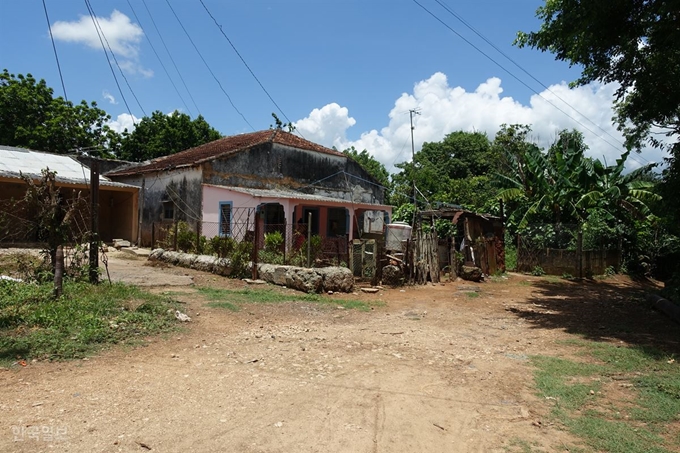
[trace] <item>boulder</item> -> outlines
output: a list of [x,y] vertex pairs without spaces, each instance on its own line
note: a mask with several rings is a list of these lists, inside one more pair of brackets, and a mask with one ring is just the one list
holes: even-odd
[[194,261],[197,257],[197,255],[180,252],[178,254],[177,265],[187,268],[191,268]]
[[179,261],[180,254],[179,252],[171,251],[165,251],[162,256],[162,260],[171,264],[176,265]]
[[300,268],[291,268],[286,274],[286,286],[291,288],[310,293],[312,292],[316,293],[320,292],[322,288],[323,279],[314,269]]
[[228,259],[224,258],[219,258],[209,257],[213,259],[212,272],[218,275],[227,276],[231,275],[232,269],[231,263]]
[[163,259],[164,249],[160,248],[151,251],[150,255],[149,255],[148,259],[152,261],[162,261]]
[[478,267],[472,266],[467,266],[463,265],[459,276],[465,280],[477,282],[481,281],[483,276],[482,270]]
[[296,269],[292,266],[284,265],[260,264],[258,268],[259,276],[262,279],[270,283],[283,286],[288,285],[287,280],[290,269]]
[[402,270],[399,266],[393,265],[388,265],[383,267],[382,272],[382,282],[384,285],[395,286],[402,286],[404,283],[404,274]]
[[323,283],[323,290],[327,292],[329,291],[336,292],[344,292],[348,293],[352,291],[354,284],[354,278],[351,270],[343,267],[328,267],[324,268],[316,269],[316,272],[322,277]]
[[217,259],[216,257],[207,255],[198,255],[191,263],[191,267],[197,270],[207,272],[213,272],[215,268],[215,263]]

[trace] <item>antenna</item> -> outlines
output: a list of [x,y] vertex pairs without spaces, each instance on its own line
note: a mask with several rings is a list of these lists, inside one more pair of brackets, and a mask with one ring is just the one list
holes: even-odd
[[413,119],[414,115],[420,115],[420,108],[409,109],[411,132],[412,156],[412,163],[413,173],[412,177],[413,181],[413,196],[414,210],[412,222],[412,227],[416,228],[415,227],[415,223],[417,207],[417,202],[416,198],[417,192],[415,174],[416,167],[415,166],[415,158],[414,135],[414,130]]

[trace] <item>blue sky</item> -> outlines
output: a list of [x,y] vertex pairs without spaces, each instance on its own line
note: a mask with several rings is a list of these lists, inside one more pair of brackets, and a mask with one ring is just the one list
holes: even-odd
[[[593,85],[573,90],[565,84],[578,76],[579,70],[554,60],[552,55],[511,46],[518,30],[536,30],[540,24],[534,14],[541,0],[480,0],[473,2],[439,0],[551,90],[547,90],[515,66],[433,0],[418,0],[425,8],[521,79],[531,90],[481,54],[412,0],[268,0],[234,1],[203,0],[252,71],[284,113],[280,113],[213,22],[199,0],[144,0],[89,0],[141,108],[114,65],[129,111],[125,106],[105,58],[84,0],[46,0],[69,100],[94,100],[112,116],[114,128],[133,127],[132,119],[159,110],[168,113],[177,109],[195,116],[200,112],[219,132],[228,135],[269,128],[272,112],[295,123],[303,137],[328,146],[366,148],[392,170],[394,164],[410,158],[409,108],[422,109],[416,120],[416,149],[425,141],[437,141],[453,130],[483,130],[492,138],[502,123],[532,123],[536,142],[547,147],[560,129],[576,127],[584,131],[592,155],[612,161],[622,152],[620,135],[610,123],[613,86]],[[59,95],[62,91],[41,0],[0,0],[0,29],[13,39],[0,45],[0,65],[13,73],[30,73],[47,81]],[[168,4],[172,5],[195,44],[236,107],[232,107],[173,15]],[[659,154],[648,149],[629,166],[661,159]],[[155,27],[154,21],[174,60],[173,65]],[[548,103],[547,99],[568,113],[569,117]],[[165,73],[152,44],[170,75]],[[180,81],[175,64],[185,80]]]

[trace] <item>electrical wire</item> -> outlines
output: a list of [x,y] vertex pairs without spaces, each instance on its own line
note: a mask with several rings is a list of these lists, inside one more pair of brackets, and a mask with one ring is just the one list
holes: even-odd
[[[153,52],[157,58],[163,70],[168,78],[174,89],[190,116],[193,116],[192,113],[171,77],[168,71],[155,48],[153,44],[144,30],[144,28],[139,19],[134,8],[129,0],[127,0],[128,5],[132,11],[133,14],[138,24],[142,30]],[[161,36],[161,41],[163,41],[162,38]],[[153,23],[153,17],[152,20]]]
[[95,18],[94,13],[92,9],[88,0],[84,0],[89,13],[103,49],[109,66],[115,82],[119,92],[127,109],[131,116],[134,125],[134,117],[132,114],[124,94],[121,88],[107,52],[98,27]]
[[201,53],[183,24],[179,17],[170,3],[169,0],[165,0],[167,4],[189,40],[201,59],[212,76],[217,83],[221,90],[225,95],[233,108],[237,112],[253,131],[256,130],[235,105],[230,96],[224,88],[219,80],[214,73]]
[[[179,69],[170,51],[167,46],[163,37],[156,23],[150,10],[147,5],[146,0],[141,0],[158,35],[173,65],[182,83],[199,115],[201,115],[201,112]],[[130,0],[127,0],[131,7]],[[185,103],[185,106],[189,112],[189,110]],[[134,15],[134,9],[133,12]]]
[[[595,132],[580,121],[562,109],[538,92],[517,76],[502,65],[492,57],[466,38],[436,15],[417,0],[411,0],[417,5],[466,43],[500,68],[524,86],[540,97],[556,109],[588,131],[618,151],[620,150],[619,148]],[[639,163],[644,165],[644,163],[637,161]]]
[[148,116],[145,111],[135,93],[128,81],[128,80],[120,66],[114,53],[103,31],[91,4],[88,0],[85,1],[89,6],[96,25],[101,32],[101,37],[103,37],[105,41],[110,53],[113,58],[115,63],[119,70],[128,88],[133,96],[144,116]]
[[50,37],[54,53],[62,87],[64,94],[64,98],[68,103],[68,98],[63,77],[59,59],[54,39],[51,25],[45,0],[42,0],[42,2],[46,19],[50,35]]
[[[558,99],[611,138],[618,144],[625,148],[625,144],[621,142],[619,138],[615,137],[606,130],[582,113],[568,102],[562,98],[545,84],[538,79],[492,42],[457,13],[439,0],[433,0],[469,29],[488,44],[499,53],[523,72]],[[648,163],[650,162],[642,156],[639,156]]]
[[[292,124],[292,122],[281,108],[276,102],[258,78],[237,49],[233,43],[224,31],[223,27],[220,25],[202,0],[199,0],[203,7],[219,29],[221,33],[228,42],[234,51],[259,85],[268,97],[288,122]],[[303,135],[300,133],[301,137]]]

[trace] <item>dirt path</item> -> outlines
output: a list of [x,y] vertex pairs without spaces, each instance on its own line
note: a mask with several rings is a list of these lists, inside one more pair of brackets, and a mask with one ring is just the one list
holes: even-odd
[[[479,297],[469,296],[469,284],[453,283],[350,297],[386,302],[368,313],[312,303],[246,304],[237,312],[208,307],[192,285],[174,289],[194,320],[184,331],[153,339],[136,349],[116,348],[89,360],[60,363],[34,363],[24,369],[0,370],[0,451],[128,452],[133,451],[186,452],[290,452],[476,452],[513,451],[516,441],[527,442],[537,451],[558,451],[575,441],[566,433],[542,420],[548,406],[536,396],[528,356],[535,354],[560,354],[565,347],[555,341],[573,337],[568,316],[560,326],[541,325],[568,315],[547,304],[561,300],[561,292],[551,295],[522,276],[480,285]],[[187,270],[169,269],[167,275],[191,277],[196,284],[229,288],[242,287],[244,283]],[[150,269],[164,277],[166,270],[146,267],[141,260],[131,260],[122,266],[137,277]],[[31,438],[21,428],[62,429],[60,439],[49,441],[45,432]],[[597,293],[629,294],[626,285],[611,284]],[[597,320],[587,323],[596,335],[615,334]]]

